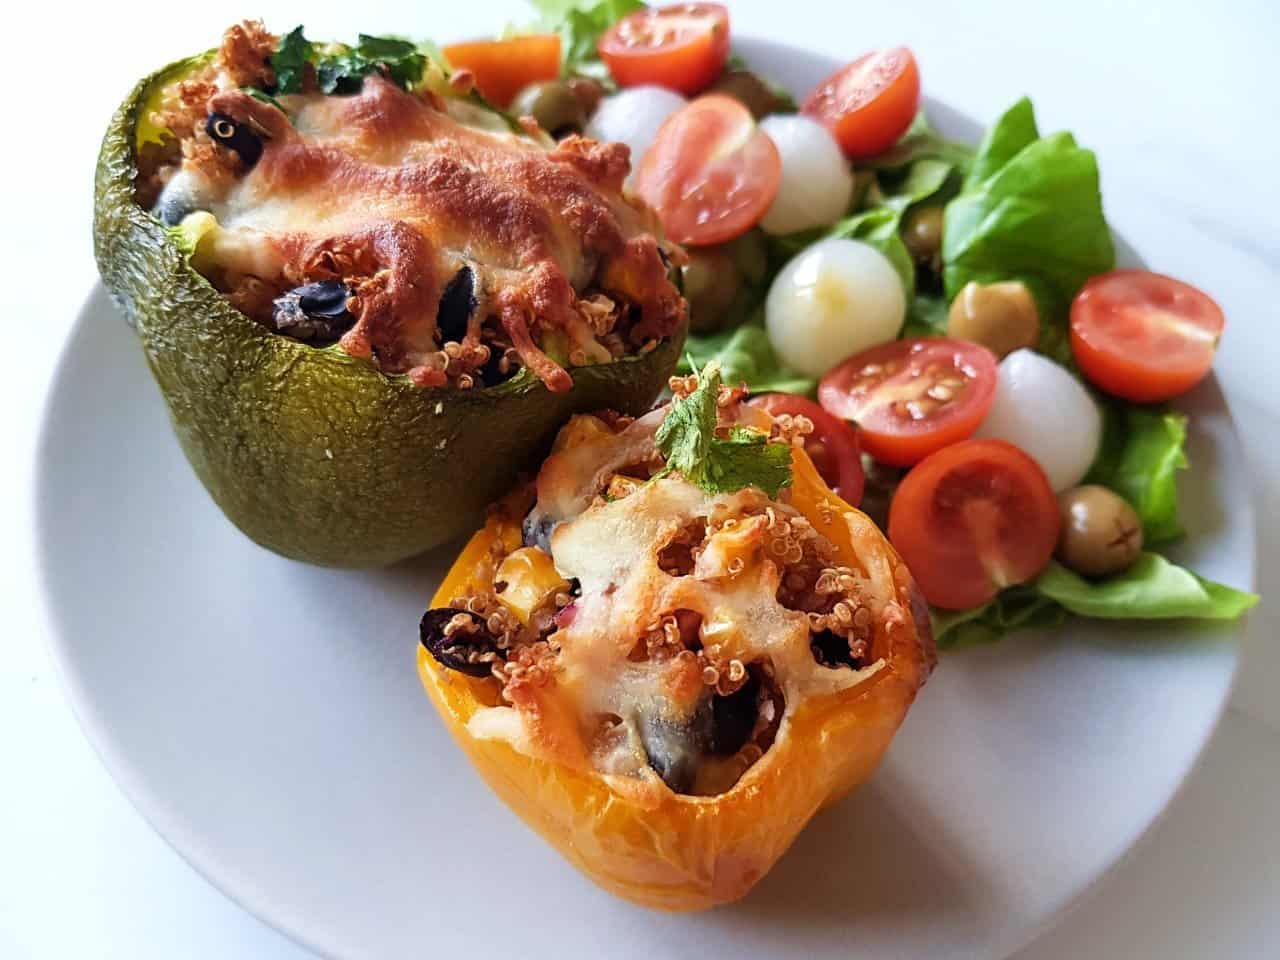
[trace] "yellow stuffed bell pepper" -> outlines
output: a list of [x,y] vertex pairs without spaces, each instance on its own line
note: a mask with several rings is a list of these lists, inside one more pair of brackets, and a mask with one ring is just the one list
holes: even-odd
[[[714,494],[664,469],[654,442],[663,410],[626,425],[581,416],[570,422],[532,490],[520,491],[498,505],[455,563],[423,620],[418,665],[422,681],[445,723],[485,780],[522,819],[600,886],[637,904],[668,910],[699,910],[741,898],[773,866],[813,815],[870,776],[935,662],[928,611],[907,570],[872,521],[834,495],[787,431],[754,424],[791,449],[790,482],[771,497],[755,487]],[[731,398],[719,411],[721,430],[737,415]]]

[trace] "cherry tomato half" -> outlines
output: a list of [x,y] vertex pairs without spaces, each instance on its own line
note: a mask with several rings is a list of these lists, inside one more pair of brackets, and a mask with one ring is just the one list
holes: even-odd
[[887,150],[898,140],[910,125],[918,110],[920,95],[920,80],[918,68],[912,52],[905,46],[865,54],[826,79],[805,101],[801,109],[828,127],[849,157],[856,159],[870,157]]
[[450,66],[457,70],[467,69],[474,75],[477,87],[486,99],[500,108],[507,107],[515,95],[531,83],[556,79],[560,73],[560,36],[553,34],[532,34],[501,40],[464,42],[443,46],[443,53]]
[[604,33],[598,43],[598,51],[616,82],[623,87],[654,84],[689,95],[697,94],[711,85],[721,73],[729,55],[730,36],[728,11],[723,5],[712,3],[686,3],[637,11],[625,17]]
[[943,447],[971,437],[991,409],[997,380],[996,356],[979,344],[945,338],[923,338],[893,341],[856,354],[828,373],[819,384],[818,397],[823,408],[833,415],[858,424],[862,446],[876,461],[895,466],[911,466]]
[[1070,319],[1072,352],[1087,378],[1105,392],[1136,402],[1160,402],[1181,394],[1200,382],[1209,372],[1226,320],[1218,304],[1197,288],[1166,276],[1141,270],[1116,270],[1089,279],[1072,304]]
[[1049,563],[1058,539],[1061,521],[1058,503],[1043,471],[1026,453],[1004,441],[981,438],[953,445],[928,457],[908,473],[897,490],[890,508],[888,535],[930,603],[943,609],[965,610],[988,602],[1004,587],[1034,579]]
[[694,100],[671,115],[660,129],[653,143],[638,162],[635,191],[656,210],[669,237],[679,243],[695,245],[717,244],[736,238],[756,224],[774,201],[781,177],[781,161],[774,143],[756,124],[749,110],[741,102],[723,95],[709,95]]
[[845,422],[831,416],[816,403],[804,397],[786,394],[774,393],[754,397],[748,401],[750,405],[761,408],[772,415],[804,416],[814,423],[814,431],[806,438],[805,449],[822,478],[842,500],[852,506],[858,506],[862,498],[865,481],[856,431]]

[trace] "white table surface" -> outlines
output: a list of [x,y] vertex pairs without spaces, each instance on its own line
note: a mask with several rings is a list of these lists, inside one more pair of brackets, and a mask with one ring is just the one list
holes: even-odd
[[[1045,127],[1070,129],[1100,154],[1108,216],[1153,266],[1203,285],[1226,306],[1230,324],[1217,366],[1246,441],[1261,525],[1258,587],[1267,599],[1248,624],[1237,688],[1205,756],[1165,816],[1129,856],[1057,926],[1020,955],[1025,960],[1064,960],[1077,957],[1256,958],[1280,956],[1280,705],[1274,692],[1280,669],[1280,449],[1274,427],[1280,420],[1280,350],[1274,338],[1280,292],[1279,94],[1274,71],[1280,8],[1267,0],[1032,3],[1027,0],[969,0],[963,3],[731,2],[735,28],[849,57],[875,46],[907,42],[917,51],[927,91],[987,121],[1023,92],[1032,94]],[[11,34],[1,66],[8,98],[2,151],[5,204],[0,235],[7,288],[5,371],[0,381],[0,534],[3,550],[4,659],[0,674],[0,958],[260,958],[282,960],[312,956],[242,910],[203,880],[131,808],[80,733],[50,660],[34,555],[31,471],[43,398],[66,333],[95,276],[89,230],[93,165],[100,130],[134,79],[179,54],[207,47],[235,14],[219,6],[124,3],[78,7],[30,4],[7,16]],[[477,34],[526,15],[517,1],[408,5],[367,0],[359,5],[314,2],[304,5],[311,35],[396,31],[443,37]],[[279,30],[293,26],[304,6],[261,1],[249,7]]]

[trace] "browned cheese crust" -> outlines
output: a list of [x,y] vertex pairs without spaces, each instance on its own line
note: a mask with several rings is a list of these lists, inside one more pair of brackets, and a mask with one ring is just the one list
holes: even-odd
[[[263,320],[273,297],[294,285],[343,278],[353,291],[349,307],[357,322],[339,341],[346,353],[373,359],[384,372],[406,373],[422,387],[456,383],[457,370],[483,367],[496,341],[481,334],[487,320],[500,333],[497,346],[509,349],[554,391],[569,390],[572,376],[538,346],[549,331],[561,331],[567,339],[568,366],[605,361],[676,333],[685,318],[686,305],[667,274],[674,251],[662,251],[657,217],[640,202],[622,194],[629,165],[628,147],[571,137],[555,145],[478,128],[460,121],[443,98],[429,91],[408,92],[381,75],[371,75],[353,96],[324,96],[315,92],[282,99],[290,115],[237,87],[270,83],[275,37],[251,22],[229,30],[215,60],[197,75],[175,85],[154,120],[178,137],[184,167],[229,190],[218,216],[223,229],[242,232],[267,248],[274,275],[228,263],[214,281],[243,310]],[[437,310],[444,287],[464,264],[475,270],[478,302],[461,341],[450,343],[437,331]],[[202,128],[207,114],[222,113],[260,133],[264,150],[252,169],[243,170],[235,153],[213,142]]]

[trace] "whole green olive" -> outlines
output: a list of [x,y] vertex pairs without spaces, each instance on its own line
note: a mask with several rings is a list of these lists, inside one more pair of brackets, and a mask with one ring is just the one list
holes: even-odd
[[556,80],[532,84],[524,88],[514,99],[510,107],[510,113],[515,116],[532,116],[542,129],[558,139],[572,132],[581,132],[587,121],[587,113],[580,98],[566,82]]
[[759,284],[764,280],[769,268],[769,253],[765,234],[758,228],[754,228],[723,245],[724,249],[728,252],[740,272],[742,281],[752,285]]
[[1109,489],[1096,485],[1081,485],[1065,492],[1059,497],[1062,525],[1057,554],[1067,567],[1085,576],[1100,577],[1119,573],[1129,568],[1142,553],[1143,533],[1140,519],[1135,511],[1125,500]]
[[950,306],[947,331],[950,337],[982,344],[1000,359],[1018,349],[1035,345],[1039,337],[1039,318],[1036,303],[1027,287],[1021,281],[1006,281],[990,284],[968,283],[963,287]]
[[593,115],[606,93],[604,85],[598,80],[588,77],[572,77],[565,81],[569,88],[579,100],[588,119]]
[[778,97],[770,86],[749,70],[726,70],[713,84],[709,92],[722,94],[737,100],[747,106],[754,118],[758,120],[775,111],[778,105]]
[[681,268],[684,294],[689,304],[690,331],[702,334],[714,332],[724,327],[730,319],[730,309],[741,286],[742,274],[730,252],[723,247],[705,247],[688,249],[688,263]]
[[939,268],[943,225],[943,209],[939,206],[926,206],[913,209],[904,220],[902,230],[902,239],[912,257],[919,263],[928,265],[935,271]]

